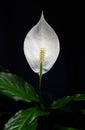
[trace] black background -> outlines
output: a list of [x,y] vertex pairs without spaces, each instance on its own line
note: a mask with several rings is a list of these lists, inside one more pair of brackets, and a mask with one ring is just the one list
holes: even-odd
[[[85,61],[84,52],[85,52],[84,45],[83,37],[84,19],[83,3],[79,1],[75,2],[71,1],[48,1],[28,1],[23,0],[23,1],[14,0],[16,1],[3,1],[3,3],[0,3],[0,65],[4,66],[5,68],[9,69],[10,72],[18,75],[22,77],[27,81],[33,85],[35,89],[38,89],[38,75],[33,72],[30,68],[25,58],[23,51],[23,45],[24,39],[29,30],[37,23],[40,17],[41,13],[42,9],[43,10],[46,21],[48,22],[58,35],[60,42],[60,54],[57,61],[51,70],[43,76],[42,92],[44,97],[46,101],[50,100],[48,99],[49,95],[56,99],[67,95],[71,95],[75,93],[85,93],[85,81],[84,77],[85,73],[84,72],[85,68],[84,59]],[[10,108],[10,110],[13,109],[11,108],[16,109],[19,107],[23,107],[23,105],[19,104],[18,106],[17,103],[12,101],[1,95],[0,103],[1,102],[5,102],[8,106],[8,108],[3,108],[6,110]],[[14,107],[15,104],[15,108]]]

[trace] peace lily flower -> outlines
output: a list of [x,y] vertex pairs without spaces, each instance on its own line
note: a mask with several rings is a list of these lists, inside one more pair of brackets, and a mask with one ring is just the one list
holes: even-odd
[[24,41],[24,53],[27,60],[31,68],[34,72],[39,74],[40,75],[41,75],[49,71],[52,67],[56,61],[58,57],[60,49],[59,41],[58,37],[55,32],[51,27],[46,21],[44,17],[43,13],[42,11],[41,17],[39,21],[28,33]]

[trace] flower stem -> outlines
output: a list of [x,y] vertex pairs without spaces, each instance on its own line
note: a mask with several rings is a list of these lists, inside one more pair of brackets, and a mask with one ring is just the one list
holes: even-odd
[[39,89],[41,89],[42,79],[42,61],[40,64],[40,69],[39,82]]
[[42,73],[43,65],[41,61],[40,65],[40,69],[39,80],[39,92],[41,103],[42,104],[40,104],[43,109],[44,111],[45,109],[44,102],[42,96],[41,90],[42,80]]

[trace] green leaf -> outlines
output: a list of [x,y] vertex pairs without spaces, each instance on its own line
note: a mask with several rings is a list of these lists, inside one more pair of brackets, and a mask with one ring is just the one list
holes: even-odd
[[0,65],[0,72],[8,72],[8,70],[4,68],[4,67]]
[[0,92],[9,97],[17,101],[20,100],[28,102],[33,102],[33,101],[35,102],[39,102],[39,97],[36,93],[32,86],[26,82],[21,78],[15,75],[14,74],[1,72],[0,75]]
[[78,101],[85,100],[85,94],[76,94],[72,96],[68,96],[61,99],[56,100],[58,101],[52,101],[54,102],[50,105],[49,109],[58,109],[63,107],[71,101]]
[[40,116],[46,115],[46,113],[42,111],[41,111],[37,108],[32,108],[25,110],[21,110],[14,115],[8,122],[9,123],[5,124],[5,126],[4,130],[36,130],[37,124],[37,117]]

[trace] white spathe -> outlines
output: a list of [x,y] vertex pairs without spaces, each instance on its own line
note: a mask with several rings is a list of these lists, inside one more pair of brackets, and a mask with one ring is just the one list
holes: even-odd
[[44,49],[43,55],[44,55],[43,63],[41,64],[43,64],[42,73],[43,74],[49,71],[52,67],[56,61],[58,57],[60,49],[60,46],[58,37],[55,32],[51,27],[46,21],[44,18],[43,11],[41,17],[39,21],[28,33],[24,41],[24,53],[28,63],[29,63],[30,66],[33,71],[39,74],[40,72],[40,54],[42,49]]

